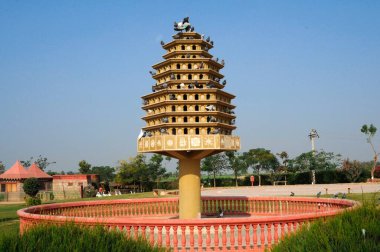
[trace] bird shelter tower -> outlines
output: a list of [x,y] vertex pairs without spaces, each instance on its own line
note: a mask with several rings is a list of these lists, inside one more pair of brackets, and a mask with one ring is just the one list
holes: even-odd
[[194,32],[194,28],[190,24],[187,17],[182,22],[176,23],[174,29],[179,32],[172,36],[173,40],[168,43],[161,42],[162,47],[166,50],[162,62],[153,65],[154,70],[149,72],[155,81],[151,93],[142,97],[143,107],[147,114],[142,118],[146,123],[138,138],[138,153],[156,153],[179,159],[179,218],[184,219],[201,218],[201,204],[200,163],[202,158],[224,151],[240,149],[240,138],[231,134],[236,129],[234,107],[231,103],[235,96],[224,91],[227,82],[219,71],[224,67],[224,61],[212,56],[208,51],[213,48],[213,41],[209,38]]

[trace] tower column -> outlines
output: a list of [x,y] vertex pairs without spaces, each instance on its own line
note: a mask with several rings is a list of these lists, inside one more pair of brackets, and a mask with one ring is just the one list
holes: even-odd
[[200,159],[179,159],[179,219],[192,219],[201,217],[201,199],[200,176]]

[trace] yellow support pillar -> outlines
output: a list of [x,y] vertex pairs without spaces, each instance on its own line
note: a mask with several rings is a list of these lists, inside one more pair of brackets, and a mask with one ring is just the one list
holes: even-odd
[[180,159],[179,162],[179,219],[192,219],[201,218],[201,199],[200,176],[200,159]]

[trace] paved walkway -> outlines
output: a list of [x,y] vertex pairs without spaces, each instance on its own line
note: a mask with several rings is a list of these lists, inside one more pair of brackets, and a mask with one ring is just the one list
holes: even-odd
[[6,205],[21,204],[25,204],[25,201],[0,201],[0,205]]
[[232,188],[224,188],[206,189],[202,191],[202,196],[290,196],[291,192],[294,192],[296,196],[313,196],[320,192],[325,195],[327,187],[327,194],[344,193],[348,193],[348,187],[351,193],[359,193],[380,192],[380,183],[348,183],[346,184],[326,184],[304,185],[278,185],[274,186],[270,185],[264,186],[244,187]]

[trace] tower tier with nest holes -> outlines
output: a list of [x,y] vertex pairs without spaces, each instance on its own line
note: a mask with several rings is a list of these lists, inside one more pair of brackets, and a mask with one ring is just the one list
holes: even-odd
[[154,152],[169,155],[172,151],[215,150],[212,154],[226,150],[240,150],[240,138],[231,134],[235,128],[235,106],[230,102],[235,96],[223,90],[227,83],[220,71],[224,66],[224,61],[212,56],[209,51],[213,46],[213,41],[193,31],[188,32],[181,32],[173,36],[174,40],[168,43],[161,42],[162,47],[166,50],[163,61],[152,66],[156,71],[149,71],[156,83],[152,87],[152,93],[142,97],[143,107],[147,114],[141,119],[146,120],[146,125],[142,130],[138,139],[138,152]]

